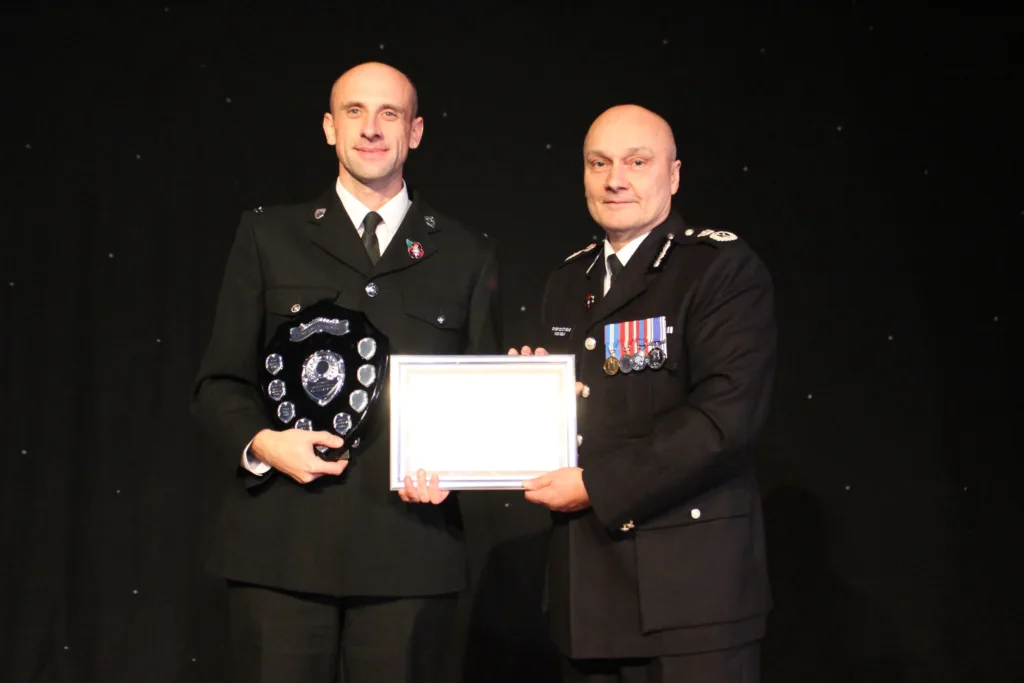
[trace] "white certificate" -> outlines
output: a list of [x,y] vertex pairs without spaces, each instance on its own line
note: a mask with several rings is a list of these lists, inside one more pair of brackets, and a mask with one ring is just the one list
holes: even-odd
[[391,464],[391,490],[404,488],[404,477],[420,470],[438,474],[441,488],[453,490],[492,489],[522,489],[522,482],[560,468],[577,465],[576,399],[574,357],[570,355],[525,356],[432,356],[392,355],[390,359]]

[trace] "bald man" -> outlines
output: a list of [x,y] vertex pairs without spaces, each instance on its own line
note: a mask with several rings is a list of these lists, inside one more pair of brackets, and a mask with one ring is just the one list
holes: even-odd
[[[392,353],[421,354],[497,353],[497,262],[493,242],[432,209],[402,178],[408,153],[420,145],[424,131],[414,86],[404,74],[385,64],[367,63],[349,70],[335,82],[322,125],[327,143],[337,150],[337,176],[328,190],[312,202],[244,211],[227,263],[210,340],[195,383],[194,412],[210,434],[219,457],[234,470],[215,537],[210,568],[228,580],[234,680],[247,683],[420,682],[436,680],[454,616],[455,596],[465,585],[467,572],[458,504],[422,472],[399,493],[389,491],[389,431],[385,412],[356,443],[346,444],[338,434],[291,429],[268,416],[259,402],[258,354],[279,326],[309,306],[325,300],[362,313],[389,339]],[[347,449],[352,458],[330,463],[315,456],[316,445]]]
[[551,509],[554,523],[550,546],[548,602],[553,638],[566,656],[566,681],[646,683],[750,683],[759,680],[759,644],[771,602],[766,568],[762,514],[752,447],[768,413],[776,360],[776,334],[771,276],[750,247],[733,233],[688,226],[671,206],[681,177],[672,130],[662,118],[639,106],[617,106],[603,113],[590,127],[583,148],[585,194],[590,213],[606,237],[569,256],[548,279],[543,302],[541,352],[575,354],[578,380],[579,467],[559,470],[526,483],[526,499]]

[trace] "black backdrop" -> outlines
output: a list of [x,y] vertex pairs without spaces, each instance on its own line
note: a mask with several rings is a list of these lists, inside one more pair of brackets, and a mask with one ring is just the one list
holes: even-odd
[[[187,416],[188,390],[208,335],[221,268],[241,209],[310,198],[332,184],[336,163],[319,130],[331,80],[354,62],[380,58],[408,72],[419,86],[426,127],[423,148],[413,153],[406,175],[436,206],[501,240],[506,344],[527,343],[545,273],[596,234],[583,203],[579,150],[587,125],[605,107],[630,100],[665,114],[676,130],[684,170],[676,205],[690,222],[736,231],[762,254],[778,282],[781,353],[777,395],[760,453],[776,602],[765,647],[765,681],[1000,681],[1020,672],[1008,649],[1021,625],[1021,589],[1010,551],[1019,544],[1019,446],[1009,428],[1011,257],[1024,216],[1019,125],[1019,19],[937,10],[898,17],[859,2],[824,11],[698,12],[632,3],[575,11],[497,6],[487,16],[446,6],[283,2],[276,11],[168,5],[136,10],[5,9],[0,22],[4,70],[0,372],[3,387],[0,658],[4,681],[223,681],[225,617],[221,585],[201,570],[213,515],[226,479]],[[547,682],[551,664],[537,608],[545,515],[510,492],[465,497],[473,577],[449,680]]]

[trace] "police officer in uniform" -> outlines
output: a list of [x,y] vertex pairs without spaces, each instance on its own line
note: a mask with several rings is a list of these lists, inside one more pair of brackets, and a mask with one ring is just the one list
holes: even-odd
[[[496,256],[492,242],[435,211],[404,183],[402,169],[410,149],[418,147],[423,130],[413,85],[402,73],[384,64],[368,63],[349,70],[336,81],[322,127],[339,160],[338,180],[315,202],[244,212],[227,262],[211,336],[194,388],[194,411],[211,436],[218,454],[237,472],[226,495],[210,562],[211,569],[228,580],[234,680],[250,683],[416,682],[436,680],[455,614],[455,597],[468,578],[457,502],[422,471],[399,493],[389,491],[389,442],[385,419],[351,445],[332,433],[276,429],[259,402],[258,355],[280,324],[312,304],[326,300],[363,313],[389,339],[393,353],[430,354],[491,353],[498,352]],[[352,459],[329,463],[313,455],[315,445],[349,449]]]
[[565,656],[566,681],[642,683],[749,683],[759,680],[759,646],[771,602],[766,567],[762,513],[752,448],[768,412],[777,357],[771,276],[753,250],[733,233],[689,227],[670,207],[679,184],[679,167],[671,128],[660,116],[631,104],[609,109],[594,122],[584,143],[585,187],[589,211],[607,235],[603,245],[593,244],[571,256],[549,277],[543,301],[543,341],[536,353],[575,353],[578,376],[579,467],[558,470],[526,483],[526,498],[553,510],[547,605],[554,640]]

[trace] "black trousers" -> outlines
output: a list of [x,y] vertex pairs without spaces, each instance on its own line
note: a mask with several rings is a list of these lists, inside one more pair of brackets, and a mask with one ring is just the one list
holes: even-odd
[[623,660],[563,660],[563,680],[567,683],[760,683],[760,645],[758,641],[733,649],[674,656],[665,656],[649,659]]
[[450,642],[456,610],[456,595],[415,598],[341,598],[294,593],[229,582],[228,591],[231,644],[232,675],[234,683],[434,683],[439,679]]

